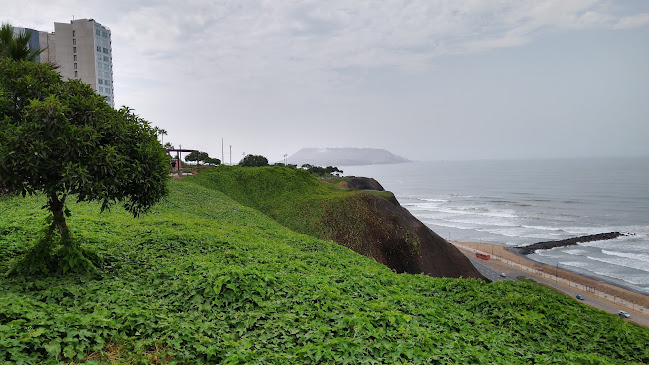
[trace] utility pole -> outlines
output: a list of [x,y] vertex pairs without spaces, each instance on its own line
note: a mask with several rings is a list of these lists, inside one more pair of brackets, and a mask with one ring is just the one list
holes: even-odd
[[222,163],[225,163],[224,156],[224,150],[223,137],[222,139],[222,160],[221,158]]
[[232,166],[232,147],[230,144],[229,148],[230,146],[230,166]]
[[181,155],[182,145],[179,144],[179,151],[177,152],[178,168],[178,175],[179,177],[182,176],[182,171],[181,167],[182,167],[181,159]]

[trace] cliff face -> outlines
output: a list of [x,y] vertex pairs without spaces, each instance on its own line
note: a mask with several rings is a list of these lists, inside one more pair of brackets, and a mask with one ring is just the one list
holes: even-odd
[[464,255],[418,220],[400,205],[392,193],[384,191],[380,184],[374,179],[352,177],[320,182],[304,170],[278,167],[254,168],[220,167],[212,171],[186,178],[204,186],[221,191],[243,204],[259,210],[290,229],[322,239],[331,240],[360,254],[372,258],[399,273],[424,274],[437,277],[458,277],[483,278]]
[[379,182],[372,178],[360,177],[351,176],[346,178],[342,185],[343,188],[349,189],[362,190],[366,190],[385,191],[383,187],[381,186]]
[[[484,278],[466,257],[453,246],[430,229],[399,204],[394,196],[388,198],[368,193],[350,195],[343,204],[330,204],[325,210],[324,216],[320,223],[329,229],[326,237],[359,253],[372,258],[397,272],[403,272],[415,274],[421,273],[436,277],[457,277]],[[377,182],[373,179],[368,179],[364,182],[357,179],[350,185],[373,186]]]

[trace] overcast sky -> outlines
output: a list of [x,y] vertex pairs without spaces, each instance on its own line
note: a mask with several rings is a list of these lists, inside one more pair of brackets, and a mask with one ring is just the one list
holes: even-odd
[[649,0],[556,0],[546,1],[496,0],[339,0],[317,1],[279,0],[145,0],[78,1],[34,0],[23,2],[2,0],[0,20],[18,26],[53,32],[54,23],[90,17],[112,30],[112,39],[116,105],[127,105],[154,125],[169,131],[164,140],[221,158],[221,138],[225,140],[225,163],[230,161],[228,146],[232,145],[232,162],[238,162],[244,152],[263,155],[276,162],[304,147],[379,147],[413,160],[611,156],[649,156]]

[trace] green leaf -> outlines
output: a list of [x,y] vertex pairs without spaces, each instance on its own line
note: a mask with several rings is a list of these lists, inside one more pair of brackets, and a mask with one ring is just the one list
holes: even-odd
[[76,354],[76,352],[73,346],[71,345],[67,345],[63,350],[63,355],[67,358],[72,359]]
[[50,357],[53,357],[58,358],[61,352],[60,340],[54,340],[49,343],[44,345],[44,347]]
[[22,340],[24,342],[28,342],[32,340],[34,338],[39,336],[45,332],[45,328],[41,327],[39,328],[38,328],[29,332]]

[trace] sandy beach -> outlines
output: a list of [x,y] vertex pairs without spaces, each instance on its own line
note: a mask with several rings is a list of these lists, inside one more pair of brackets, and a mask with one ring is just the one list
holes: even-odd
[[494,244],[470,242],[452,241],[455,246],[459,248],[469,257],[475,258],[472,250],[477,250],[492,256],[491,264],[514,266],[520,266],[529,270],[524,270],[525,274],[531,277],[545,278],[554,277],[558,283],[571,289],[583,292],[604,302],[608,302],[622,309],[632,311],[634,315],[640,315],[649,321],[649,295],[627,289],[566,270],[534,261],[510,251],[505,246]]

